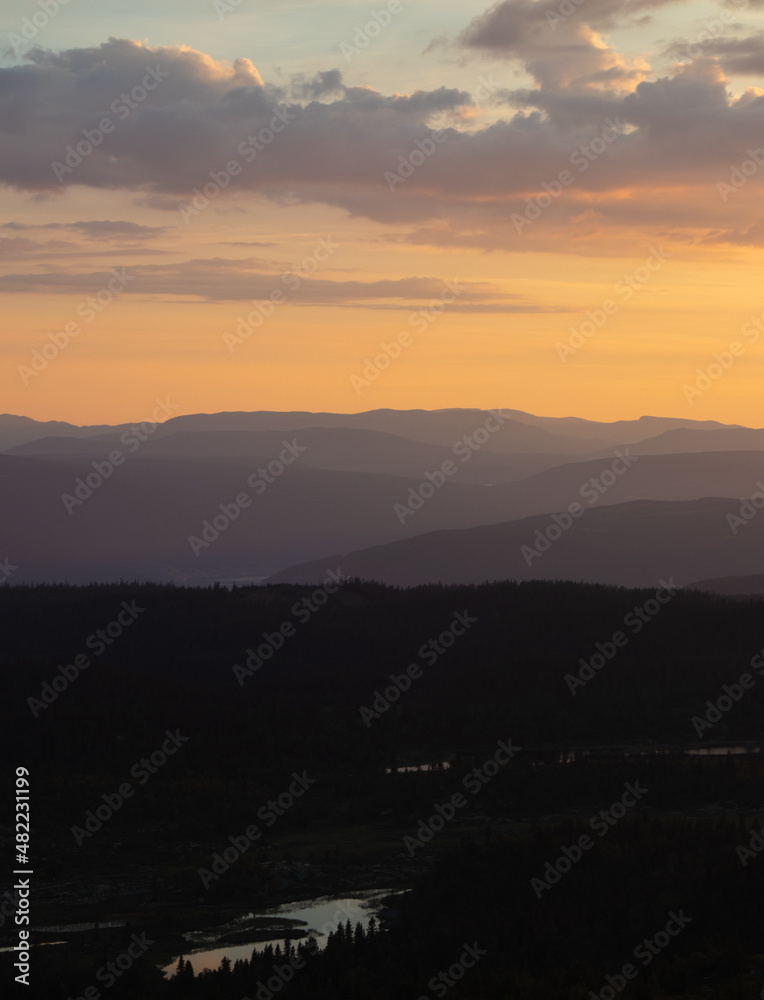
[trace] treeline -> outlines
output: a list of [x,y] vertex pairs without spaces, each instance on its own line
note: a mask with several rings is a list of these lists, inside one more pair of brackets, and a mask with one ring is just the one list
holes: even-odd
[[[764,862],[757,858],[743,867],[735,847],[749,841],[750,829],[743,821],[714,818],[658,817],[641,812],[623,819],[578,859],[563,867],[557,859],[582,835],[581,822],[572,820],[532,830],[530,836],[465,840],[399,901],[389,930],[339,927],[319,953],[310,941],[253,954],[250,961],[224,962],[219,970],[194,975],[191,966],[181,961],[174,977],[165,981],[147,964],[136,965],[110,992],[111,997],[147,1000],[269,1000],[276,995],[288,1000],[397,1000],[449,996],[469,1000],[588,1000],[593,995],[618,995],[631,1000],[702,996],[711,1000],[755,1000],[764,980],[764,957],[761,953],[761,900],[764,889]],[[38,985],[29,996],[74,996],[88,981],[86,973],[53,972],[54,960],[38,958]],[[566,870],[540,896],[533,884],[552,864]]]
[[[37,780],[36,819],[70,825],[129,776],[140,760],[160,748],[169,730],[188,738],[124,811],[125,816],[216,816],[228,822],[248,814],[287,786],[294,771],[321,777],[321,793],[310,792],[290,811],[289,822],[303,822],[329,801],[341,821],[376,817],[382,809],[417,808],[434,784],[391,780],[382,770],[393,763],[455,757],[442,782],[491,755],[501,739],[526,748],[511,765],[513,799],[533,812],[537,782],[528,748],[543,746],[624,745],[647,742],[699,743],[693,721],[748,669],[758,680],[702,734],[705,741],[756,739],[764,727],[764,683],[749,665],[762,643],[760,602],[723,600],[695,592],[679,592],[635,635],[623,626],[625,616],[651,599],[654,592],[561,583],[492,584],[474,587],[424,587],[406,590],[350,581],[302,620],[314,589],[294,586],[195,589],[150,585],[5,587],[0,592],[3,641],[0,650],[4,695],[0,705],[0,743],[6,756],[32,768]],[[565,679],[621,629],[629,638],[574,696]],[[263,666],[238,681],[232,667],[247,664],[248,649],[261,650]],[[451,630],[457,612],[471,621],[458,635]],[[269,657],[263,648],[280,633],[284,641]],[[109,625],[129,618],[134,616],[112,639]],[[421,676],[405,674],[413,663]],[[91,665],[78,669],[78,656]]]
[[[408,861],[402,834],[418,835],[439,805],[461,792],[467,804],[416,856],[434,866],[407,896],[389,930],[340,929],[321,953],[271,952],[196,977],[185,964],[166,982],[147,954],[108,990],[113,1000],[271,1000],[260,988],[272,966],[302,955],[305,964],[273,994],[289,998],[392,1000],[440,996],[437,976],[458,962],[467,944],[485,952],[447,991],[454,999],[591,1000],[632,961],[640,973],[617,992],[623,999],[702,995],[713,1000],[754,1000],[764,983],[750,973],[762,965],[760,904],[764,861],[758,855],[743,866],[735,848],[749,841],[744,817],[763,812],[764,754],[710,758],[688,757],[677,748],[700,742],[692,721],[750,671],[755,682],[724,703],[703,742],[758,739],[764,722],[763,682],[750,662],[762,645],[761,604],[681,591],[655,609],[654,592],[561,583],[396,589],[350,580],[333,596],[296,586],[196,589],[134,584],[85,587],[7,587],[0,590],[1,746],[6,759],[31,771],[33,855],[42,880],[98,870],[116,874],[147,860],[161,873],[157,913],[170,898],[199,900],[198,867],[255,821],[264,829],[264,839],[203,895],[205,903],[259,902],[269,889],[270,831],[258,816],[269,801],[292,795],[272,834],[309,831],[317,857],[300,856],[342,880],[356,847],[377,859],[388,850]],[[36,950],[33,997],[76,998],[93,982],[93,954],[44,946]],[[548,869],[591,828],[590,817],[621,799],[628,782],[645,790],[633,808],[557,879]],[[127,783],[135,790],[83,846],[76,846],[70,830]],[[692,918],[644,967],[634,949],[664,930],[672,912]],[[473,794],[463,780],[509,742],[520,749]],[[566,678],[597,652],[606,661],[574,695]],[[617,748],[560,765],[551,749],[578,745]],[[385,774],[392,764],[443,760],[452,766],[425,773]],[[642,755],[626,751],[650,741],[676,745],[673,755]],[[636,607],[650,617],[636,633],[625,623]],[[295,774],[313,779],[299,795]],[[10,850],[10,825],[0,832]]]

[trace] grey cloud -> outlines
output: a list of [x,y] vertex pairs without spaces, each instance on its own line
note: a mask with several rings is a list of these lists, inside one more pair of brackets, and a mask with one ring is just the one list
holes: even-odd
[[[215,258],[206,260],[192,260],[176,264],[130,265],[128,273],[134,277],[123,294],[177,296],[210,302],[249,301],[268,298],[276,287],[284,293],[288,302],[300,305],[316,305],[352,308],[408,310],[421,307],[440,296],[444,286],[443,279],[432,277],[413,277],[368,282],[358,281],[336,281],[306,277],[304,273],[287,270],[274,275],[258,269],[263,263],[253,258],[246,261]],[[0,293],[64,294],[69,293],[92,294],[107,283],[112,276],[108,271],[84,272],[67,272],[58,270],[47,273],[17,273],[0,276]],[[522,297],[506,293],[494,285],[482,282],[462,281],[457,311],[488,313],[552,311],[557,309],[525,301]],[[282,274],[296,274],[300,279],[299,287],[283,281]]]
[[[703,56],[716,58],[728,75],[764,75],[764,32],[759,32],[746,38],[722,38],[714,40],[703,40],[698,45]],[[676,42],[667,50],[670,55],[677,57],[687,56],[688,42]]]
[[764,219],[759,218],[749,226],[730,230],[719,230],[708,234],[699,242],[707,244],[727,244],[743,246],[764,246]]
[[[560,26],[553,16],[549,18],[548,13],[560,16],[561,0],[502,0],[474,19],[458,38],[459,43],[467,47],[510,51],[528,39],[528,28],[537,25],[556,30],[553,25]],[[637,18],[643,20],[645,12],[685,0],[570,0],[575,8],[564,19],[578,19],[596,28],[613,28]]]
[[574,6],[576,0],[570,0],[567,8],[558,0],[503,0],[475,18],[457,38],[456,45],[461,48],[520,60],[541,86],[579,90],[627,86],[644,77],[647,66],[638,60],[625,59],[603,44],[591,29],[610,28],[640,11],[664,5],[672,0],[585,0]]
[[324,97],[344,93],[346,89],[341,71],[337,69],[318,73],[310,80],[301,75],[295,77],[290,88],[291,94],[299,100],[317,100]]
[[[404,96],[387,96],[367,88],[345,86],[337,97],[300,103],[282,105],[246,59],[228,68],[198,53],[113,40],[99,47],[59,54],[36,52],[30,65],[0,70],[0,140],[0,176],[0,182],[29,190],[60,189],[49,166],[85,127],[92,128],[104,111],[105,97],[136,84],[148,66],[160,66],[170,75],[62,184],[129,190],[142,205],[175,212],[234,159],[243,168],[210,204],[209,212],[243,210],[230,195],[258,194],[287,205],[322,203],[383,224],[409,228],[440,243],[445,238],[487,249],[533,245],[544,231],[569,228],[571,218],[626,189],[637,228],[640,213],[650,218],[656,190],[675,189],[678,194],[661,202],[664,224],[709,229],[740,227],[732,205],[726,226],[720,226],[713,184],[764,134],[764,99],[748,94],[744,102],[731,100],[719,64],[707,58],[661,79],[627,84],[618,65],[590,67],[590,80],[606,80],[608,86],[569,87],[552,84],[500,94],[511,110],[505,119],[468,131],[446,128],[437,147],[391,193],[383,175],[396,172],[420,142],[430,140],[439,115],[472,100],[466,92],[446,87]],[[574,184],[533,226],[533,233],[517,234],[510,217],[571,163],[571,156],[600,137],[608,119],[628,124],[631,133],[610,144],[583,172],[573,168]],[[249,163],[240,149],[280,111],[293,117]],[[750,180],[740,204],[754,194],[764,178]],[[612,77],[620,80],[626,89],[612,89]],[[614,216],[606,207],[603,226]]]
[[5,223],[1,228],[17,231],[41,230],[60,230],[82,234],[93,240],[107,242],[116,241],[120,242],[149,239],[163,235],[174,227],[143,225],[128,221],[93,220],[68,223],[59,223],[27,224],[15,222]]

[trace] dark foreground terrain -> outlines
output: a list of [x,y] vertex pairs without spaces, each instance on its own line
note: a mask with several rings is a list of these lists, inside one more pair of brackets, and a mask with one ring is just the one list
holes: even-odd
[[[90,587],[13,587],[0,590],[4,698],[0,707],[0,736],[6,766],[1,850],[7,866],[0,945],[19,942],[13,921],[14,771],[28,768],[31,806],[32,970],[24,996],[39,998],[393,998],[701,998],[755,1000],[764,991],[764,840],[757,839],[764,823],[762,604],[657,585],[643,592],[558,582],[402,589],[329,579],[324,587],[279,586],[207,590],[136,584]],[[379,889],[400,890],[367,930],[339,923],[321,951],[297,929],[281,933],[266,952],[197,976],[183,961],[174,979],[159,970],[191,949],[183,933],[213,927],[287,901]],[[11,953],[3,953],[3,982],[13,981]],[[265,934],[253,926],[244,937],[253,943]]]

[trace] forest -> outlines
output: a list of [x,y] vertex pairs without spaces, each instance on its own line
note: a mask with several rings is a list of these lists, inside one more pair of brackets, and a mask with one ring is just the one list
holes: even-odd
[[[763,730],[761,603],[682,590],[640,591],[570,583],[514,583],[401,589],[347,580],[330,589],[297,586],[181,588],[167,585],[21,586],[0,589],[6,695],[0,707],[0,736],[6,761],[29,768],[37,915],[42,924],[129,911],[127,927],[74,948],[37,947],[33,996],[95,999],[105,984],[94,974],[140,932],[177,955],[181,931],[204,913],[281,901],[295,888],[274,876],[274,862],[308,870],[312,895],[358,887],[410,889],[370,928],[339,925],[322,950],[297,937],[199,976],[182,960],[174,977],[163,978],[159,954],[149,949],[107,987],[114,998],[425,997],[508,998],[708,997],[753,1000],[764,987],[761,863],[756,838],[764,815],[762,754],[699,755],[702,747],[738,745],[753,752]],[[151,873],[127,905],[119,879],[140,868]],[[12,816],[0,828],[4,853],[10,850]],[[100,903],[90,890],[97,881],[107,887]],[[397,770],[426,763],[428,771]],[[12,942],[5,924],[0,944]]]

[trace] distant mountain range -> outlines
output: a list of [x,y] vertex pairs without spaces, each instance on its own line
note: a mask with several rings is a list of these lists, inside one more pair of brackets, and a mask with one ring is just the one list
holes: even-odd
[[726,577],[753,573],[762,565],[764,549],[764,517],[747,525],[744,534],[733,535],[726,518],[736,505],[724,500],[713,498],[694,501],[640,501],[588,510],[566,530],[556,530],[557,523],[546,514],[482,527],[426,533],[413,538],[289,568],[272,576],[267,582],[319,583],[327,565],[338,568],[344,575],[402,586],[436,583],[479,583],[503,580],[567,580],[635,587],[657,587],[661,579],[686,586],[713,574]]
[[[261,411],[187,415],[171,418],[159,426],[156,435],[163,436],[180,432],[285,431],[319,427],[378,431],[425,443],[449,446],[462,436],[475,431],[493,411],[475,409],[415,410],[404,411],[381,409],[357,414]],[[694,431],[737,430],[737,425],[725,425],[712,421],[696,421],[680,418],[641,417],[637,420],[607,423],[574,418],[543,418],[519,410],[498,410],[506,418],[504,428],[491,442],[490,450],[517,453],[581,454],[596,452],[605,446],[637,443],[679,429]],[[0,451],[6,451],[19,445],[45,438],[88,438],[107,435],[116,436],[129,429],[130,424],[77,426],[63,422],[41,422],[8,414],[0,416]],[[735,450],[736,445],[731,445],[691,450]],[[750,448],[752,444],[736,446]]]
[[[0,556],[16,568],[10,582],[115,580],[128,578],[197,583],[236,579],[312,580],[332,566],[356,575],[398,583],[559,577],[648,586],[653,567],[672,555],[677,564],[660,570],[684,581],[764,573],[757,518],[733,532],[727,520],[764,477],[764,430],[665,417],[603,423],[572,418],[541,418],[517,410],[377,411],[352,415],[270,412],[202,414],[177,417],[160,424],[79,427],[0,415]],[[542,558],[518,562],[521,539],[577,503],[584,512]],[[714,519],[721,513],[721,535]]]

